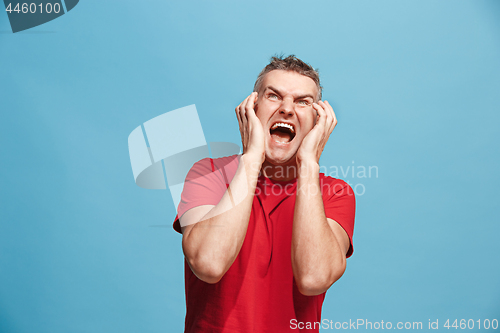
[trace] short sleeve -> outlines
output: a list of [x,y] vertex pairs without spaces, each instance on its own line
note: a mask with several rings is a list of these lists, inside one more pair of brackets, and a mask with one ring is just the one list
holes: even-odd
[[330,177],[321,177],[321,186],[326,217],[336,221],[346,232],[349,238],[350,244],[346,257],[350,257],[353,252],[353,238],[355,214],[355,196],[351,187],[344,181]]
[[174,221],[173,227],[177,232],[181,233],[181,229],[179,219],[184,213],[193,208],[203,205],[217,205],[220,201],[228,187],[236,171],[238,162],[238,155],[216,159],[206,158],[195,163],[188,173],[185,180],[180,202],[177,211],[177,215]]

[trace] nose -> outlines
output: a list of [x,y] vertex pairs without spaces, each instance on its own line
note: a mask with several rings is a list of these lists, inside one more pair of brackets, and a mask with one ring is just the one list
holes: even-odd
[[294,107],[293,100],[288,98],[284,98],[280,106],[279,112],[287,116],[289,115],[293,115],[294,111]]

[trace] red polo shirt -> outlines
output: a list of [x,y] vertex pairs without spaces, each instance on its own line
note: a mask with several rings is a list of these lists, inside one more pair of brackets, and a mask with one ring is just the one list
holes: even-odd
[[[185,332],[193,333],[204,332],[260,332],[318,332],[319,326],[311,330],[297,330],[294,322],[312,323],[321,321],[321,309],[325,294],[314,296],[304,296],[298,290],[294,280],[291,263],[291,245],[293,217],[297,180],[286,182],[275,182],[261,175],[258,182],[246,235],[241,249],[234,263],[218,283],[209,284],[197,279],[185,261],[185,283],[187,310],[185,324]],[[217,159],[204,159],[194,165],[187,176],[178,210],[178,217],[190,209],[202,205],[217,205],[235,174],[239,161],[239,155]],[[347,257],[353,253],[352,243],[355,209],[355,199],[352,189],[343,181],[320,174],[320,181],[326,216],[338,222],[348,234],[351,244]],[[180,233],[179,220],[175,218],[174,229]]]

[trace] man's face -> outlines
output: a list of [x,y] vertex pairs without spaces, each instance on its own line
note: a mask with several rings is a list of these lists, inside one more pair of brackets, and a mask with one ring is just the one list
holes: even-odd
[[295,163],[295,156],[304,138],[315,125],[316,113],[311,104],[316,101],[319,92],[315,82],[310,78],[294,72],[281,70],[273,70],[265,75],[256,102],[255,111],[262,124],[265,135],[266,161],[274,165],[291,165]]

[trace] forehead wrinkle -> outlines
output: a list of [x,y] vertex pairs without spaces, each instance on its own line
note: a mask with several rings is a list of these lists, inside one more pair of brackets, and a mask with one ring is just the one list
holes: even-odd
[[[313,87],[309,87],[313,89],[313,92],[307,93],[308,89],[299,91],[303,95],[307,94],[312,98],[314,102],[321,99],[321,87],[319,86],[319,82],[317,83],[310,77],[306,75],[292,71],[278,69],[274,69],[266,73],[261,79],[258,90],[264,92],[269,88],[281,95],[285,94],[285,90],[281,90],[276,87],[271,85],[278,84],[279,88],[283,85],[281,81],[284,77],[289,76],[294,76],[299,77],[302,79],[306,79],[312,83]],[[305,85],[303,86],[299,84],[298,87],[304,89]],[[292,79],[293,82],[297,83],[296,79]],[[297,95],[293,97],[297,100]],[[284,81],[288,81],[286,77]],[[256,86],[258,82],[257,80]]]
[[[314,100],[314,96],[312,94],[306,93],[295,95],[292,92],[292,95],[294,95],[294,99],[299,99],[310,98]],[[265,86],[265,90],[269,89],[275,92],[281,96],[287,94],[281,91],[277,88],[274,87],[270,85],[266,87]]]

